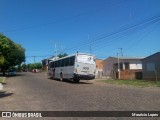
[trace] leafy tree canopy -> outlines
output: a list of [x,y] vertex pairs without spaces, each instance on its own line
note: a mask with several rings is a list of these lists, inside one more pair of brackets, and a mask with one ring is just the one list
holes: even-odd
[[20,45],[15,43],[11,40],[2,34],[0,34],[0,67],[2,70],[4,75],[5,73],[5,71],[11,67],[14,66],[18,65],[25,61],[25,49]]
[[41,69],[42,67],[42,65],[39,61],[38,63],[28,64],[28,69]]
[[69,55],[67,53],[63,53],[63,54],[56,55],[60,58],[67,56]]

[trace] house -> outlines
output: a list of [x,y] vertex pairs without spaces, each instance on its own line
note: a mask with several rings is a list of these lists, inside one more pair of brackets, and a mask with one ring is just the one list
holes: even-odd
[[100,59],[96,59],[96,78],[102,78],[103,74],[103,60]]
[[160,80],[160,52],[158,52],[154,54],[147,57],[142,60],[143,70],[143,79],[148,80]]
[[106,59],[105,59],[103,63],[104,65],[103,70],[103,74],[108,77],[106,78],[119,79],[142,79],[142,64],[141,60],[144,58],[138,57],[119,57],[121,58],[114,57],[110,57]]
[[42,65],[44,70],[47,70],[48,68],[48,63],[51,59],[52,60],[58,59],[58,57],[52,56],[52,57],[45,59],[42,60]]

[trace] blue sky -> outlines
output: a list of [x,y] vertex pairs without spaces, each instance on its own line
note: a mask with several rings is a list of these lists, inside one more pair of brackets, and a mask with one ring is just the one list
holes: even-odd
[[51,55],[55,54],[55,43],[56,45],[56,50],[60,52],[64,52],[68,54],[73,54],[77,52],[77,51],[86,53],[90,53],[90,47],[92,53],[98,58],[104,59],[110,56],[116,56],[118,51],[121,50],[118,48],[123,48],[123,56],[134,56],[144,57],[154,53],[160,51],[160,0],[0,0],[0,33],[2,33],[8,37],[15,42],[21,44],[26,50],[26,63],[31,63],[35,61],[32,56],[36,56],[36,62],[38,62],[45,58],[49,57]]

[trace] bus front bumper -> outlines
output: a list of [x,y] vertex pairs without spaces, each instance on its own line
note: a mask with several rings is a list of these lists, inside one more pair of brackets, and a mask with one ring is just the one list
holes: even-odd
[[83,75],[74,73],[74,79],[86,80],[90,80],[95,79],[95,75],[90,75],[92,74],[87,75]]

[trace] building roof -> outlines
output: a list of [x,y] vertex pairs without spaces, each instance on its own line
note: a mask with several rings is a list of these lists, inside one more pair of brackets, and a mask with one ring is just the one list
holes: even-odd
[[120,57],[120,59],[144,59],[144,57]]
[[[140,60],[145,58],[143,57],[127,57],[123,56],[125,57],[119,57],[119,59],[128,60]],[[110,58],[114,59],[118,59],[118,57],[109,57],[104,60],[106,60]]]
[[160,55],[160,52],[157,52],[153,54],[149,56],[148,56],[142,60],[155,56],[156,55]]

